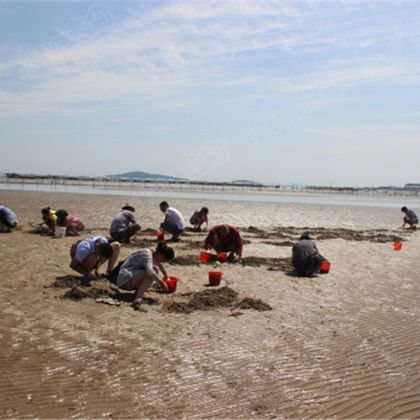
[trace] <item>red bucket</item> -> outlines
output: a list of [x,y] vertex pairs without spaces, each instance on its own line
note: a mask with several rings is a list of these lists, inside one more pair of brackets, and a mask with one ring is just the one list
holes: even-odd
[[208,272],[209,280],[209,284],[213,286],[215,286],[219,285],[221,281],[222,273],[221,271],[210,271]]
[[402,242],[400,242],[396,241],[395,243],[394,241],[394,250],[399,250],[397,251],[401,250],[402,246]]
[[328,261],[323,261],[321,264],[319,271],[320,274],[327,274],[329,272],[330,266],[330,262]]
[[206,263],[210,262],[211,256],[211,252],[209,251],[201,251],[200,254],[200,262],[202,263]]
[[164,278],[163,281],[167,286],[168,288],[168,293],[173,293],[176,291],[178,278],[173,276],[168,277],[170,278]]
[[225,262],[227,259],[227,253],[223,252],[218,252],[217,254],[217,258],[219,262]]
[[156,235],[158,240],[164,240],[165,233],[161,231],[158,231]]

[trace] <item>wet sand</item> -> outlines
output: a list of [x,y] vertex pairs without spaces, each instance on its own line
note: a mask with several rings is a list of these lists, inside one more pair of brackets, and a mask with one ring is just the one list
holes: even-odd
[[[401,216],[398,209],[327,206],[314,206],[218,201],[202,203],[196,200],[169,200],[187,217],[202,204],[210,207],[210,224],[229,222],[239,227],[245,240],[243,261],[239,264],[222,264],[223,277],[220,287],[208,287],[207,272],[213,265],[199,264],[199,252],[206,233],[186,232],[181,241],[174,244],[176,260],[166,265],[168,273],[179,278],[176,294],[151,293],[153,300],[135,312],[129,305],[131,294],[117,289],[105,280],[93,281],[90,287],[82,286],[80,277],[69,268],[69,249],[75,237],[57,239],[33,233],[42,207],[63,208],[85,220],[88,234],[108,235],[110,221],[125,201],[134,205],[142,230],[135,238],[135,244],[122,246],[121,259],[141,247],[156,246],[155,231],[163,216],[158,209],[159,198],[63,194],[15,191],[0,191],[0,202],[14,209],[20,218],[20,229],[12,234],[0,234],[2,300],[0,331],[2,340],[0,418],[331,418],[420,418],[420,323],[418,265],[419,234],[400,230]],[[291,246],[307,228],[315,239],[319,249],[331,262],[330,274],[307,278],[294,277],[290,264]],[[403,240],[402,251],[393,251],[394,239]],[[115,305],[106,304],[111,296]]]

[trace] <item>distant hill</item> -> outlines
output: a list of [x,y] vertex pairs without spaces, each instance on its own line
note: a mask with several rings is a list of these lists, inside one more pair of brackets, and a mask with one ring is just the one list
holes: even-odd
[[158,174],[153,174],[145,172],[139,171],[134,171],[132,172],[128,172],[120,174],[108,175],[105,177],[115,179],[124,179],[147,180],[152,180],[156,181],[157,180],[170,181],[185,182],[189,180],[182,178],[174,177],[166,175]]

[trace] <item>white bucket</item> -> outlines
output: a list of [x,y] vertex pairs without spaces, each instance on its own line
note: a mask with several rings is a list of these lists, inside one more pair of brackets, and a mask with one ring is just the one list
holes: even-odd
[[58,238],[64,238],[66,235],[66,229],[68,229],[64,226],[56,226],[55,231],[55,237]]

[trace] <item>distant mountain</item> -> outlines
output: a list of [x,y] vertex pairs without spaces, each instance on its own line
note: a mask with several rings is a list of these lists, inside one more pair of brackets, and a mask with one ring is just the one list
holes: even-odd
[[128,172],[120,174],[108,175],[105,177],[116,179],[123,179],[146,180],[152,180],[157,181],[155,180],[171,181],[184,182],[189,180],[182,178],[175,177],[159,174],[153,174],[145,172],[139,171],[134,171],[132,172]]

